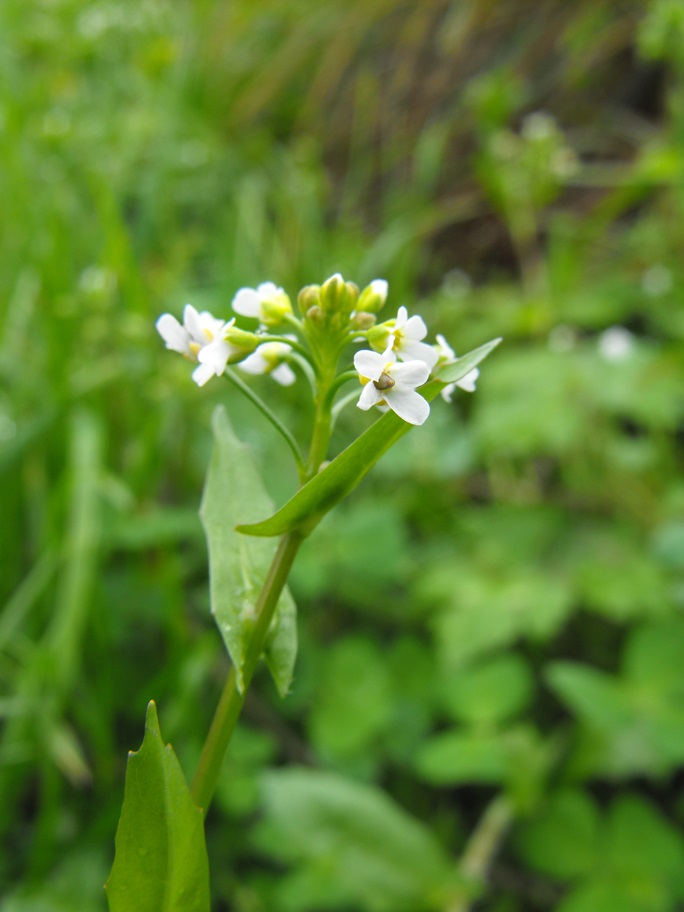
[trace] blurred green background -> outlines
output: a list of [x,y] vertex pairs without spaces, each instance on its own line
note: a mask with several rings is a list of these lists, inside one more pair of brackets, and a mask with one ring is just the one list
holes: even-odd
[[[209,414],[231,391],[217,380],[198,392],[182,359],[166,355],[153,326],[157,316],[189,302],[225,315],[236,288],[272,279],[292,293],[337,271],[360,284],[381,276],[391,281],[387,318],[403,303],[463,352],[501,334],[506,341],[484,365],[477,394],[434,405],[430,422],[404,439],[306,545],[291,582],[300,607],[300,656],[292,695],[282,703],[264,674],[251,692],[208,825],[215,909],[233,912],[448,912],[438,888],[492,797],[504,790],[517,809],[480,906],[495,912],[668,912],[684,905],[684,482],[681,475],[684,407],[684,5],[680,0],[493,3],[473,0],[289,0],[86,2],[79,0],[5,0],[0,6],[0,562],[3,611],[0,617],[0,907],[3,912],[102,911],[128,750],[140,746],[146,701],[158,702],[162,731],[191,775],[225,673],[226,659],[208,609],[206,550],[196,513],[210,447]],[[281,503],[295,480],[281,443],[250,405],[230,397],[231,416]],[[309,417],[293,388],[273,403],[301,431]],[[338,429],[337,450],[366,424],[353,408]]]

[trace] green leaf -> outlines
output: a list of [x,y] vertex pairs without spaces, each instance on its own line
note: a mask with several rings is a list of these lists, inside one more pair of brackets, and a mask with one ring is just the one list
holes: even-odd
[[671,695],[674,702],[681,706],[684,699],[684,680],[681,672],[684,667],[684,622],[680,617],[642,625],[632,632],[626,645],[623,658],[624,669],[627,678],[644,692],[650,695],[649,705],[661,702]]
[[660,903],[653,903],[652,908],[667,908],[667,899],[676,897],[680,900],[684,898],[684,844],[680,830],[664,818],[656,807],[645,799],[633,794],[626,793],[618,797],[613,804],[608,822],[606,860],[620,881],[632,891],[635,899],[644,894],[644,886],[654,898],[660,895]]
[[480,734],[457,731],[440,733],[427,740],[419,751],[416,760],[416,766],[419,773],[426,781],[441,785],[451,785],[463,783],[480,783],[495,784],[505,780],[508,760],[508,750],[500,733]]
[[[388,412],[370,427],[323,470],[297,492],[281,509],[268,519],[261,522],[238,525],[238,531],[252,536],[278,536],[297,529],[303,534],[309,534],[327,512],[355,488],[378,460],[391,446],[413,427],[392,412]],[[434,380],[420,389],[421,395],[429,401],[439,393],[447,383],[454,382],[467,374],[495,348],[501,340],[495,339],[465,355],[452,365],[444,368],[439,380]]]
[[440,369],[439,380],[444,383],[451,383],[456,382],[463,378],[491,353],[492,350],[499,345],[503,338],[499,337],[475,349],[458,359],[454,363],[446,365]]
[[268,840],[268,851],[287,861],[297,861],[308,873],[316,875],[326,895],[344,895],[349,905],[389,912],[446,907],[438,898],[445,894],[454,881],[454,866],[427,826],[411,816],[375,787],[356,783],[333,773],[298,768],[269,773],[265,780],[266,829],[262,833]]
[[140,750],[129,754],[126,776],[124,802],[116,836],[116,851],[114,863],[106,888],[110,912],[198,912],[208,912],[210,905],[208,864],[204,836],[202,811],[193,802],[178,761],[170,745],[163,745],[155,704],[150,702],[147,710],[144,739]]
[[529,702],[533,689],[532,676],[525,661],[517,655],[501,655],[447,676],[442,690],[443,702],[457,720],[474,724],[490,724],[502,721],[515,715]]
[[522,822],[519,828],[517,846],[526,861],[534,868],[549,876],[563,880],[571,880],[586,875],[597,866],[600,826],[599,814],[591,798],[579,789],[565,789],[550,796],[542,812],[532,820]]
[[[235,528],[238,522],[248,522],[272,510],[273,506],[255,467],[251,450],[236,438],[224,407],[218,406],[212,419],[215,443],[203,496],[200,514],[207,538],[209,551],[211,603],[213,613],[237,673],[238,686],[243,689],[243,668],[246,646],[253,626],[256,603],[276,549],[276,543],[258,540],[240,534]],[[285,696],[291,682],[297,647],[296,607],[287,587],[281,595],[265,647],[265,658],[280,694]]]
[[588,666],[568,661],[559,661],[548,664],[546,671],[546,676],[549,684],[556,693],[578,716],[591,725],[604,730],[615,731],[630,723],[633,718],[633,709],[626,689],[620,680]]
[[339,758],[362,756],[368,760],[373,744],[387,727],[392,707],[392,682],[385,664],[385,656],[374,643],[361,636],[346,637],[326,650],[325,662],[318,675],[318,682],[311,709],[309,724],[310,738],[319,756]]
[[[597,877],[584,883],[564,898],[556,908],[556,912],[618,912],[657,912],[650,907],[632,899],[628,889],[613,877]],[[658,912],[665,912],[661,907]]]

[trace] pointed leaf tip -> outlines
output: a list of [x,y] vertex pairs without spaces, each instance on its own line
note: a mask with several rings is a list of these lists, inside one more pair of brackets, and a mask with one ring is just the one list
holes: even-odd
[[443,383],[449,383],[456,382],[464,377],[480,363],[503,341],[503,337],[498,337],[473,350],[450,364],[445,365],[439,372],[438,380]]
[[116,836],[116,856],[106,888],[110,912],[129,912],[134,905],[136,912],[157,912],[161,909],[181,909],[185,912],[209,912],[210,906],[207,856],[205,847],[202,811],[193,802],[178,761],[170,745],[163,745],[155,702],[151,701],[147,706],[143,744],[138,751],[130,752],[127,766],[124,801]]
[[[277,512],[265,520],[237,525],[237,531],[246,535],[270,537],[284,534],[296,529],[307,536],[328,511],[354,489],[383,454],[413,427],[390,411],[381,417],[304,486]],[[469,352],[455,362],[443,368],[438,379],[433,379],[420,388],[420,394],[429,401],[435,398],[446,384],[459,380],[485,359],[501,341],[499,337]]]

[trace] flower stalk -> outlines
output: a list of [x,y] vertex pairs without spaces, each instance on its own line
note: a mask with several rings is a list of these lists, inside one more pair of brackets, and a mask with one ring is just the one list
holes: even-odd
[[[308,285],[298,295],[300,318],[296,316],[286,291],[270,282],[239,290],[231,303],[235,316],[225,321],[186,305],[182,324],[171,314],[163,314],[155,324],[167,347],[198,363],[192,375],[198,386],[223,375],[256,406],[282,437],[295,459],[301,488],[316,477],[328,456],[332,427],[340,411],[356,394],[335,401],[337,392],[351,378],[361,382],[361,392],[356,405],[361,409],[388,408],[409,425],[421,425],[427,419],[435,390],[460,377],[452,375],[456,358],[445,339],[439,335],[435,346],[424,341],[428,331],[422,319],[400,306],[396,317],[378,325],[376,315],[387,299],[388,286],[385,280],[375,280],[362,290],[336,273],[321,285]],[[281,538],[259,595],[250,613],[240,619],[245,651],[237,669],[231,668],[203,749],[191,788],[192,799],[206,812],[212,799],[227,748],[238,720],[251,679],[267,645],[278,604],[308,523],[304,522],[286,532]],[[304,458],[295,437],[270,407],[240,377],[233,367],[247,374],[262,374],[287,387],[297,379],[287,361],[299,365],[313,389],[314,413],[308,457]],[[237,317],[259,321],[254,332],[236,326]],[[369,346],[356,352],[339,370],[339,363],[351,345]],[[458,385],[473,391],[477,370]],[[449,374],[439,383],[440,371]],[[425,386],[431,375],[436,383]]]
[[291,533],[281,538],[256,606],[256,618],[247,646],[243,669],[244,692],[240,692],[234,666],[230,671],[201,754],[197,769],[191,787],[191,794],[196,804],[206,812],[211,802],[219,778],[224,757],[243,707],[246,692],[263,651],[279,598],[284,587],[302,539],[297,533]]

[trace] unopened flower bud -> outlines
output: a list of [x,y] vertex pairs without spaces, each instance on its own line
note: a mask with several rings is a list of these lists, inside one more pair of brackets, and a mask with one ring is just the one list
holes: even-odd
[[373,313],[377,313],[384,305],[386,301],[388,292],[388,283],[386,280],[378,279],[373,281],[361,292],[357,306],[358,310]]
[[259,319],[261,323],[270,326],[276,326],[284,321],[286,317],[292,313],[292,306],[289,298],[282,288],[278,287],[272,282],[266,282],[258,285],[256,289],[246,287],[239,289],[232,302],[232,307],[235,312],[241,315]]
[[307,315],[307,313],[313,306],[318,306],[320,310],[320,293],[321,289],[319,285],[308,285],[301,289],[298,296],[298,306],[300,311],[303,315]]
[[245,352],[251,352],[259,345],[262,340],[257,334],[232,327],[225,332],[225,340],[231,345]]
[[352,315],[351,322],[353,328],[364,331],[371,328],[375,324],[376,320],[375,314],[362,311],[357,311]]
[[322,310],[320,306],[315,305],[306,310],[305,318],[309,321],[313,323],[319,324],[323,323],[325,318]]
[[264,299],[261,303],[262,317],[263,322],[267,325],[275,326],[281,324],[286,317],[292,314],[292,306],[288,295],[283,292],[280,292],[272,297]]
[[321,287],[320,294],[320,301],[323,311],[327,313],[349,316],[355,309],[359,293],[358,286],[350,282],[345,282],[341,275],[337,273],[329,278]]
[[368,340],[371,347],[377,351],[383,351],[387,346],[391,332],[391,326],[385,323],[372,327],[368,334]]

